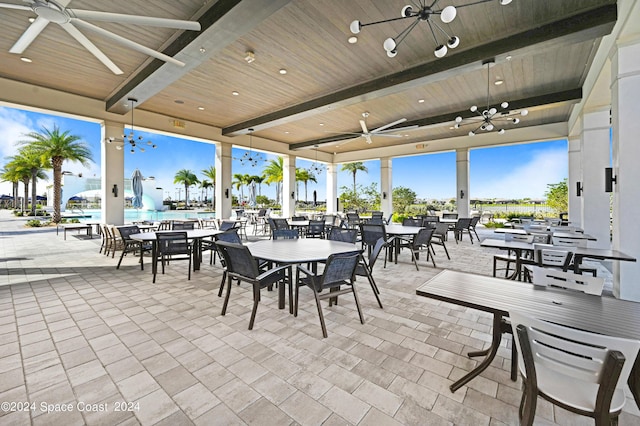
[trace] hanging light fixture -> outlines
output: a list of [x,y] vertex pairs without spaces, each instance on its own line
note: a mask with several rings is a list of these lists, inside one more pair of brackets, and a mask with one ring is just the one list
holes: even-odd
[[[464,7],[496,0],[478,0],[462,5],[456,7],[451,5],[447,6],[442,9],[437,9],[438,0],[433,0],[429,5],[426,0],[420,0],[418,8],[418,4],[404,6],[401,11],[400,17],[383,20],[364,24],[357,20],[352,21],[350,25],[350,31],[354,34],[360,33],[362,27],[383,23],[413,18],[415,20],[394,38],[389,37],[384,41],[383,46],[388,56],[392,58],[396,56],[398,47],[406,37],[421,21],[427,23],[435,43],[434,55],[438,58],[444,57],[450,49],[456,48],[460,42],[460,38],[454,35],[449,35],[437,22],[433,17],[435,15],[440,15],[440,19],[443,23],[448,24],[456,18],[457,13],[457,9]],[[502,6],[508,4],[513,0],[498,0]],[[445,37],[447,41],[443,42],[439,40],[437,34]]]
[[252,136],[254,129],[250,128],[248,129],[250,141],[250,146],[249,151],[246,151],[243,155],[239,160],[240,160],[241,165],[250,165],[251,167],[255,167],[264,160],[261,154],[252,151]]
[[128,142],[129,145],[130,153],[133,154],[136,152],[136,147],[141,152],[145,152],[145,145],[152,148],[157,148],[157,145],[150,141],[144,142],[144,138],[140,135],[136,137],[134,131],[134,114],[135,104],[138,100],[134,98],[127,98],[131,105],[131,126],[129,134],[123,134],[121,140],[111,137],[107,138],[107,143],[116,143],[116,149],[122,150],[124,145],[125,147]]
[[469,110],[473,113],[477,113],[481,120],[479,126],[476,117],[472,118],[470,122],[463,123],[463,118],[459,116],[455,118],[455,123],[454,128],[458,129],[463,126],[470,125],[475,125],[475,129],[468,132],[468,136],[475,136],[478,131],[484,131],[489,132],[498,129],[498,134],[505,134],[505,129],[501,125],[510,123],[516,125],[521,121],[515,115],[525,116],[529,113],[527,109],[512,112],[508,110],[509,102],[503,102],[500,104],[501,112],[498,108],[490,106],[490,77],[489,68],[495,63],[494,59],[490,59],[483,62],[483,65],[487,65],[487,100],[486,109],[480,111],[477,105],[472,105]]
[[315,174],[319,175],[320,174],[324,171],[324,167],[325,168],[323,164],[318,163],[317,157],[318,151],[318,145],[314,145],[315,149],[315,161],[311,166],[309,169],[310,172],[315,175]]

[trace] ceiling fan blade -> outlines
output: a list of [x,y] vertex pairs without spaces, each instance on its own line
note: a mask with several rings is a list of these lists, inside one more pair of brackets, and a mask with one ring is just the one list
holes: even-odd
[[70,14],[76,18],[82,19],[139,25],[161,27],[200,31],[201,27],[200,23],[196,21],[192,21],[172,19],[145,16],[141,16],[113,13],[87,10],[67,9]]
[[115,74],[118,75],[123,74],[123,71],[118,67],[99,49],[76,28],[70,23],[66,23],[64,24],[60,24],[63,29],[67,32],[99,60]]
[[349,135],[362,136],[362,133],[350,132],[340,132],[328,131],[323,132],[325,133],[340,134]]
[[359,122],[363,131],[365,134],[369,133],[368,128],[367,130],[366,122],[363,120],[359,120]]
[[26,10],[30,11],[32,10],[31,7],[27,6],[20,5],[16,4],[0,3],[0,8],[10,9],[21,10]]
[[166,55],[144,46],[101,28],[82,20],[75,18],[71,18],[72,23],[97,33],[114,41],[132,49],[164,61],[180,66],[184,66],[184,63]]
[[9,51],[11,53],[19,54],[23,53],[34,40],[48,24],[50,21],[47,20],[39,16],[27,29],[16,42]]
[[402,135],[393,134],[383,133],[377,133],[373,134],[372,132],[371,136],[381,137],[385,137],[400,138],[405,137]]
[[403,122],[407,120],[406,118],[402,118],[386,125],[380,127],[371,131],[371,133],[376,133],[381,131],[398,124]]
[[376,133],[377,135],[381,135],[389,133],[406,131],[418,128],[420,126],[416,125],[411,125],[413,126],[407,126],[399,128],[390,129],[377,132]]

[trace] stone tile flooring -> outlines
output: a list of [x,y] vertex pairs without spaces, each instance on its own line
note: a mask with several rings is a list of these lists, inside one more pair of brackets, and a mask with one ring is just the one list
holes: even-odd
[[[150,267],[141,272],[135,258],[126,257],[120,270],[115,270],[116,260],[98,253],[100,240],[68,235],[66,242],[51,229],[24,229],[24,221],[0,210],[0,401],[14,403],[0,412],[0,424],[209,425],[257,424],[262,425],[451,425],[487,425],[516,424],[521,383],[509,381],[510,338],[505,339],[494,363],[480,376],[453,394],[447,386],[477,364],[464,355],[489,344],[490,317],[483,313],[416,296],[414,289],[440,271],[421,261],[420,272],[411,264],[408,252],[403,253],[398,264],[376,265],[375,275],[385,309],[379,309],[365,280],[360,279],[359,293],[367,322],[361,326],[351,297],[342,297],[338,306],[324,308],[329,336],[323,339],[312,295],[303,289],[298,319],[277,308],[276,292],[263,292],[254,330],[247,330],[252,298],[246,285],[234,286],[227,316],[220,316],[222,301],[217,295],[221,274],[219,267],[206,265],[187,282],[185,262],[175,262],[152,285]],[[449,242],[451,262],[438,251],[437,267],[490,274],[493,251],[470,244],[466,236],[463,243]],[[539,401],[536,424],[580,425],[593,422]],[[640,424],[640,412],[631,398],[620,418],[620,425]]]

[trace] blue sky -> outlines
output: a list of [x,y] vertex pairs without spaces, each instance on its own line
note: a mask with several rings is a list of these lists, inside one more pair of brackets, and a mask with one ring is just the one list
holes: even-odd
[[[470,198],[543,198],[548,183],[556,183],[568,176],[567,140],[517,145],[471,150],[470,155]],[[173,183],[173,177],[179,169],[189,169],[202,179],[201,171],[215,164],[215,145],[161,135],[139,132],[157,144],[157,149],[147,149],[145,153],[125,153],[125,177],[130,177],[135,169],[139,168],[145,177],[154,176],[158,186],[163,188],[165,197],[175,198],[178,194],[180,186]],[[100,177],[100,126],[95,123],[0,106],[0,155],[3,159],[16,153],[16,142],[25,139],[23,134],[33,131],[39,131],[42,126],[52,128],[55,123],[63,130],[68,130],[88,143],[94,154],[94,163],[89,169],[73,163],[63,165],[63,169],[89,177]],[[448,199],[455,196],[456,187],[455,152],[446,152],[435,154],[395,158],[392,166],[394,187],[401,186],[412,188],[420,198]],[[366,161],[367,173],[358,172],[357,183],[366,186],[372,183],[379,184],[380,166],[379,161]],[[316,176],[318,183],[308,182],[308,199],[312,201],[313,191],[317,190],[318,200],[325,200],[326,172]],[[233,160],[233,173],[260,175],[267,161],[255,167],[242,166],[238,160]],[[338,176],[338,186],[352,186],[352,178],[349,173],[340,172]],[[275,187],[262,184],[262,194],[275,198]],[[11,194],[11,184],[4,182],[0,184],[0,193]],[[314,162],[298,159],[298,167],[309,168]],[[38,184],[38,194],[43,193],[47,184],[52,183],[44,181]],[[233,149],[233,158],[240,158],[245,150]],[[300,184],[299,198],[305,200],[304,185]],[[265,160],[275,159],[275,155],[261,154]]]

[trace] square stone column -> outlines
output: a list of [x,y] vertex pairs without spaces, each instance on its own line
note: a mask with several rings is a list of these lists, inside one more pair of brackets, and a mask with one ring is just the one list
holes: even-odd
[[[640,301],[640,286],[637,281],[640,276],[640,223],[638,219],[640,212],[640,167],[638,161],[640,157],[640,144],[638,139],[640,134],[640,60],[640,39],[636,38],[618,46],[611,59],[612,67],[612,83],[613,173],[617,177],[617,181],[613,186],[613,248],[636,258],[638,262],[614,262],[614,295],[622,299]],[[604,171],[600,177],[604,180]]]
[[215,214],[217,219],[231,218],[232,196],[232,145],[227,143],[216,143],[215,158],[216,175],[215,198]]
[[338,195],[338,188],[337,177],[338,165],[334,163],[327,164],[326,197],[326,214],[336,214],[338,211],[338,203],[337,199]]
[[380,158],[380,179],[381,185],[380,192],[380,207],[385,218],[393,212],[393,202],[392,192],[393,188],[392,183],[392,159],[389,157]]
[[283,156],[283,192],[282,196],[283,200],[282,207],[282,216],[286,218],[291,217],[295,214],[296,198],[295,200],[296,178],[295,170],[296,168],[296,156]]
[[581,148],[581,139],[577,137],[568,139],[568,191],[569,195],[568,204],[569,221],[575,226],[582,227],[582,198],[577,193],[577,183],[579,182],[583,188],[584,183],[582,177],[582,164],[581,159],[582,155]]
[[[107,143],[106,140],[111,137],[121,142],[124,131],[124,126],[122,123],[108,122],[101,123],[101,180],[102,184],[101,191],[101,218],[102,223],[114,225],[124,225],[124,207],[125,203],[124,184],[124,151],[123,142]],[[119,147],[123,149],[117,149]]]
[[456,149],[456,177],[457,181],[456,198],[456,203],[458,216],[464,218],[470,217],[470,209],[469,172],[469,151],[466,147],[465,149]]
[[582,212],[581,225],[585,232],[594,236],[598,239],[589,243],[590,247],[607,249],[611,247],[610,238],[610,195],[605,192],[604,179],[604,169],[610,166],[610,108],[606,108],[583,113],[582,119],[581,148],[582,181],[583,189],[581,200],[581,208]]

